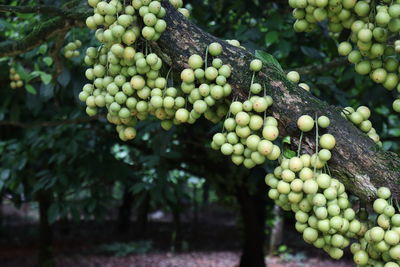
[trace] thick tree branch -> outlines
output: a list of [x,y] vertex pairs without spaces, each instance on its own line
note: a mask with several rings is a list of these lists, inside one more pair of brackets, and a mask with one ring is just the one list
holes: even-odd
[[64,13],[63,9],[56,7],[44,5],[30,6],[18,6],[0,5],[0,12],[24,13],[35,13],[47,15],[53,15],[64,16],[65,11]]
[[[268,89],[267,93],[273,98],[274,102],[270,113],[279,120],[281,135],[299,136],[300,134],[296,124],[297,118],[304,114],[315,115],[327,115],[331,120],[331,125],[328,130],[322,131],[332,133],[336,138],[337,144],[333,152],[333,157],[329,166],[334,175],[345,184],[348,189],[366,201],[375,197],[377,186],[388,186],[396,197],[400,197],[400,159],[396,154],[383,151],[377,147],[369,137],[362,133],[355,127],[341,116],[337,108],[333,107],[313,96],[306,91],[287,80],[284,74],[272,66],[265,66],[256,78],[256,81],[267,84]],[[187,61],[190,55],[195,54],[204,55],[207,45],[214,41],[222,44],[224,48],[223,53],[219,58],[232,67],[232,75],[229,81],[233,88],[233,96],[243,100],[247,99],[249,86],[251,82],[251,73],[249,69],[249,63],[255,57],[244,49],[234,47],[223,41],[201,30],[186,19],[170,5],[167,0],[163,0],[163,5],[167,10],[166,20],[168,27],[155,46],[160,50],[165,57],[174,62],[173,67],[177,72],[188,66]],[[313,135],[308,134],[309,144],[305,149],[310,152],[314,149]],[[338,59],[337,63],[342,61]]]
[[32,122],[28,123],[24,122],[12,121],[0,121],[0,127],[3,126],[9,126],[21,128],[25,128],[46,127],[52,127],[62,125],[74,124],[78,124],[90,122],[99,120],[103,116],[99,115],[95,115],[97,116],[89,117],[85,117],[74,119],[70,119],[54,121],[50,121]]
[[[65,8],[61,9],[49,6],[39,6],[39,10],[44,13],[47,11],[52,10],[53,13],[59,15],[57,16],[46,20],[33,28],[31,32],[20,40],[9,40],[0,43],[0,57],[12,57],[29,51],[48,41],[50,39],[67,31],[72,27],[85,26],[84,22],[86,18],[90,13],[88,6],[78,6],[74,8]],[[0,5],[0,11],[11,11],[7,9],[18,10],[22,10],[26,13],[33,13],[36,7],[20,7]]]

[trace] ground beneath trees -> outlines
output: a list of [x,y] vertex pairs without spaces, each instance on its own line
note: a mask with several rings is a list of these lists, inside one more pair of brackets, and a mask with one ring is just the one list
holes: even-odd
[[[101,222],[90,221],[77,224],[61,222],[56,223],[53,227],[54,231],[54,248],[55,260],[58,267],[185,267],[232,267],[237,266],[240,258],[240,241],[241,237],[234,216],[217,210],[215,214],[202,214],[201,218],[213,218],[212,222],[204,220],[196,225],[186,219],[182,224],[182,251],[178,253],[172,253],[173,247],[172,237],[175,228],[173,223],[160,219],[154,219],[148,224],[146,236],[136,231],[136,226],[133,222],[129,231],[122,233],[116,232],[116,222],[112,220]],[[38,236],[35,216],[24,216],[11,210],[5,218],[5,225],[0,234],[0,267],[34,267],[36,263]],[[339,261],[330,260],[325,253],[306,244],[301,240],[301,236],[295,232],[292,222],[287,222],[284,228],[284,238],[283,243],[287,246],[279,255],[266,258],[267,267],[340,267],[355,266],[349,258]],[[115,251],[123,252],[129,249],[129,243],[137,244],[132,254],[126,253],[122,256],[117,256]],[[123,244],[120,248],[112,250],[104,250],[103,246],[113,246],[117,244]],[[30,210],[26,210],[23,214],[29,214]]]
[[[169,253],[153,253],[138,255],[133,255],[122,257],[94,255],[58,255],[56,259],[57,266],[62,267],[117,267],[125,266],[128,267],[231,267],[238,266],[240,256],[240,252],[192,252],[188,253],[181,253],[177,254]],[[336,261],[305,257],[300,259],[295,256],[292,259],[283,257],[274,256],[266,259],[266,263],[268,267],[344,267],[355,266],[349,261]],[[0,259],[3,267],[13,267],[17,266],[32,267],[35,259],[34,255],[25,256],[17,260],[4,261],[4,258]]]

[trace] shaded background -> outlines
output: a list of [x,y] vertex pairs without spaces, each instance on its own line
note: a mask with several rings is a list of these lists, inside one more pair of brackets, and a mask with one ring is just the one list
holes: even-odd
[[[269,266],[303,266],[307,264],[315,266],[352,266],[348,259],[334,264],[327,255],[304,243],[294,229],[294,221],[290,214],[280,212],[266,196],[267,189],[262,178],[275,166],[266,164],[251,171],[235,167],[228,158],[210,149],[211,136],[220,128],[202,119],[194,126],[174,127],[168,132],[162,130],[158,121],[149,119],[138,124],[138,137],[132,142],[121,142],[102,114],[93,119],[87,116],[77,96],[85,82],[83,57],[86,47],[98,45],[93,33],[83,27],[73,29],[27,53],[16,57],[0,59],[0,259],[1,266],[167,266],[262,266],[266,255]],[[317,32],[297,34],[292,29],[291,10],[286,1],[193,0],[185,2],[192,15],[192,20],[203,29],[223,39],[238,39],[248,50],[263,50],[275,56],[284,69],[309,70],[301,79],[311,86],[311,93],[333,105],[342,106],[368,105],[373,111],[372,122],[380,135],[385,149],[398,152],[399,117],[390,113],[392,93],[371,82],[369,78],[355,74],[354,68],[338,58],[335,41],[328,36],[324,23]],[[20,38],[32,31],[33,27],[52,17],[44,15],[0,13],[0,41]],[[78,39],[82,41],[81,57],[65,60],[57,48],[57,43],[65,44]],[[36,1],[30,0],[0,1],[0,4],[25,5],[43,4],[59,6],[69,1],[53,0]],[[9,70],[11,66],[17,70],[26,86],[18,89],[10,89]],[[326,64],[336,60],[341,63],[325,69]]]

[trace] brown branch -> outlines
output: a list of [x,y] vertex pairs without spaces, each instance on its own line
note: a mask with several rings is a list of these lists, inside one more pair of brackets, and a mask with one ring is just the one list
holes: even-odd
[[302,75],[309,74],[317,74],[331,70],[340,67],[350,64],[347,59],[348,58],[342,57],[338,58],[336,58],[329,62],[320,64],[316,64],[300,68],[292,69]]
[[[81,27],[85,25],[84,21],[90,13],[88,6],[78,6],[74,8],[66,9],[60,9],[48,6],[39,6],[39,10],[43,12],[51,10],[59,15],[44,21],[34,27],[31,32],[21,39],[19,40],[8,40],[0,43],[0,57],[10,57],[25,53],[37,47],[46,42],[55,36],[59,35],[64,33],[73,27]],[[6,11],[13,10],[25,10],[26,12],[35,10],[36,7],[15,7],[0,5],[0,10]]]
[[65,30],[59,33],[56,37],[56,39],[54,43],[54,47],[52,49],[50,53],[50,55],[53,60],[55,67],[55,69],[53,73],[53,79],[54,79],[60,75],[62,73],[63,69],[63,64],[60,58],[60,51],[62,48],[64,43],[64,39],[66,34],[68,31],[68,29],[65,29]]
[[12,121],[0,121],[0,126],[9,126],[21,128],[26,128],[47,127],[52,127],[62,125],[75,124],[79,124],[86,123],[99,120],[103,116],[99,115],[95,115],[97,116],[89,117],[85,117],[74,119],[70,119],[54,121],[48,121],[34,122],[28,123],[24,122]]
[[64,16],[65,14],[64,10],[56,7],[44,5],[30,6],[18,6],[0,5],[0,12],[24,13],[36,13],[46,15],[51,15]]
[[[281,136],[289,135],[295,137],[300,135],[296,122],[299,117],[304,114],[315,115],[327,115],[331,121],[331,126],[322,132],[328,132],[336,136],[337,146],[332,150],[333,157],[329,164],[332,174],[345,184],[346,188],[365,200],[370,200],[375,197],[377,187],[386,186],[390,188],[395,197],[400,197],[400,159],[396,154],[384,151],[376,147],[373,141],[341,116],[338,109],[324,102],[287,80],[286,75],[272,66],[266,65],[256,78],[258,82],[266,84],[268,89],[267,93],[273,98],[274,102],[269,112],[279,121]],[[189,57],[194,54],[204,55],[207,45],[213,42],[219,42],[223,47],[223,53],[219,56],[225,64],[229,64],[233,70],[229,81],[233,89],[233,96],[242,101],[248,99],[248,92],[252,74],[249,69],[249,65],[254,56],[244,49],[234,47],[223,41],[205,32],[190,22],[172,7],[167,1],[163,0],[162,4],[167,10],[166,20],[168,27],[157,43],[158,49],[175,63],[171,66],[178,72],[189,66],[187,62]],[[338,59],[328,64],[329,68],[344,64],[344,59]],[[314,67],[310,68],[319,71],[326,69],[326,67]],[[309,140],[315,140],[315,135],[307,134]]]

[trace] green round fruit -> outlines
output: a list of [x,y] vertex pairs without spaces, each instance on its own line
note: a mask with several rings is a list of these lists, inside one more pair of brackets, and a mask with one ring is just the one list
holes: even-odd
[[312,117],[308,115],[301,115],[297,121],[297,125],[300,130],[304,132],[308,132],[312,130],[314,126],[314,121]]
[[325,128],[329,127],[330,123],[330,119],[326,116],[320,116],[319,118],[318,116],[317,122],[319,127],[324,128]]
[[250,70],[254,72],[259,72],[262,68],[263,65],[261,60],[257,59],[255,59],[251,61],[250,66]]
[[336,144],[336,140],[333,135],[329,134],[325,134],[320,137],[320,143],[321,147],[329,150],[333,149]]
[[391,196],[391,192],[389,188],[385,187],[381,187],[379,188],[378,189],[377,194],[379,198],[386,199],[386,200],[390,198]]
[[190,56],[188,62],[190,67],[193,69],[201,68],[203,65],[203,60],[200,55],[195,54]]
[[215,56],[219,56],[222,52],[223,49],[221,44],[217,43],[218,42],[214,42],[210,44],[208,48],[208,53],[209,51],[210,55]]
[[296,71],[291,71],[287,73],[286,76],[289,80],[295,83],[299,83],[300,80],[300,76],[298,72]]

